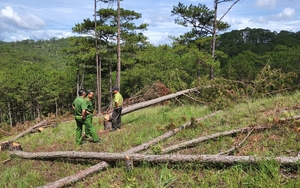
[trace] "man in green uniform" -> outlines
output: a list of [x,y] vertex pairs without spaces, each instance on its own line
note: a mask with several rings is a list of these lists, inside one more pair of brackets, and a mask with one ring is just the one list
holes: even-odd
[[113,94],[114,92],[113,107],[114,109],[112,115],[112,128],[111,132],[121,128],[121,114],[122,110],[123,98],[121,94],[119,92],[119,88],[116,86],[112,88]]
[[[89,116],[87,119],[87,104],[84,98],[86,95],[86,91],[82,89],[78,91],[79,96],[73,101],[72,106],[75,111],[74,116],[75,116],[76,126],[76,143],[77,145],[81,145],[82,143],[82,131],[83,125],[88,126],[86,127],[91,127],[91,125],[90,120],[86,120],[90,118]],[[97,135],[94,135],[94,139],[93,137],[94,142],[98,142],[100,141]],[[91,130],[90,128],[89,130]]]
[[93,113],[94,109],[92,101],[94,94],[95,93],[91,90],[88,90],[87,93],[87,97],[86,95],[85,99],[87,106],[86,114],[87,112],[86,120],[84,120],[88,122],[86,126],[85,127],[85,138],[87,138],[92,137],[94,141],[98,141],[99,139],[98,134],[97,136],[96,130],[93,124],[92,125]]

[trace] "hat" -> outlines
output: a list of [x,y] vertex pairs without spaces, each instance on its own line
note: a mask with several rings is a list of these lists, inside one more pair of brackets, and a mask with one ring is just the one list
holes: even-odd
[[120,89],[116,86],[115,85],[112,89],[112,91],[117,90],[118,90]]

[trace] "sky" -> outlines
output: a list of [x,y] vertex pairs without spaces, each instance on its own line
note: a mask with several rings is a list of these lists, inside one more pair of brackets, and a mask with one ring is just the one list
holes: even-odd
[[[66,38],[77,34],[71,31],[75,24],[82,23],[84,19],[90,18],[93,21],[94,4],[94,0],[1,0],[0,5],[0,41],[12,42],[13,41],[20,41],[28,39],[37,40],[47,40],[51,38]],[[227,31],[243,29],[247,27],[252,28],[260,28],[279,32],[282,30],[296,32],[300,31],[300,0],[239,0],[229,11],[222,20],[228,23],[230,27]],[[176,17],[171,15],[171,10],[180,2],[185,5],[197,5],[202,4],[213,10],[213,4],[214,0],[180,0],[176,1],[172,0],[123,0],[120,4],[122,8],[135,11],[142,14],[142,18],[136,21],[136,24],[146,23],[149,24],[148,29],[143,34],[148,37],[149,42],[155,45],[172,43],[168,36],[178,36],[192,29],[175,24],[174,20]],[[222,17],[235,1],[236,0],[220,3],[218,9],[218,18]],[[104,8],[108,5],[98,2],[96,8]]]

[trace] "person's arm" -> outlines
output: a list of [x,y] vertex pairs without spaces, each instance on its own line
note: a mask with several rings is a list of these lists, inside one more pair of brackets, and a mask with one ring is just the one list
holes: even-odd
[[85,119],[86,117],[86,110],[82,110],[82,119]]
[[118,109],[118,102],[115,102],[115,109]]
[[82,119],[85,119],[86,118],[87,110],[87,106],[86,101],[83,101],[82,105],[81,103],[82,113]]

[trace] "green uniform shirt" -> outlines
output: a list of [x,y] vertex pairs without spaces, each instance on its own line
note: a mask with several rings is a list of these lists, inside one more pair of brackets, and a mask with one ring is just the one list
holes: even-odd
[[87,106],[87,111],[90,111],[88,112],[93,113],[94,109],[92,102],[88,97],[85,98]]
[[116,94],[115,92],[114,98],[114,102],[113,106],[116,107],[115,104],[117,101],[118,105],[118,106],[122,106],[123,100],[123,99],[122,95],[118,92]]
[[83,96],[78,96],[80,97],[77,97],[74,101],[72,105],[75,107],[75,114],[73,115],[77,116],[81,116],[82,115],[82,111],[87,109],[87,106],[86,101],[81,97]]

